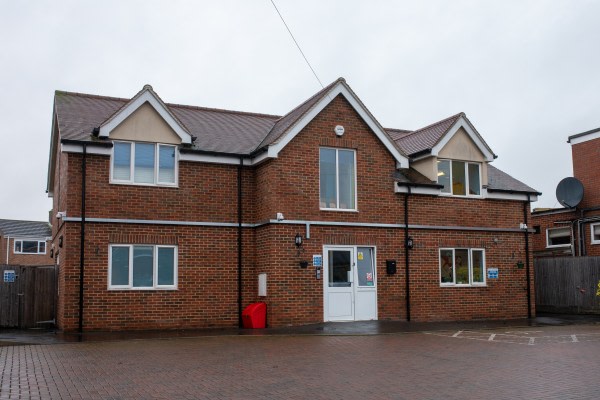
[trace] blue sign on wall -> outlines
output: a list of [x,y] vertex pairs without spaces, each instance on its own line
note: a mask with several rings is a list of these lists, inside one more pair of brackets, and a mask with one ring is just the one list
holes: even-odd
[[5,270],[3,275],[3,279],[5,283],[11,283],[15,282],[15,280],[16,274],[14,270]]
[[321,267],[322,265],[322,255],[318,254],[317,255],[313,255],[313,266],[316,267]]
[[488,268],[487,271],[487,278],[490,279],[498,279],[498,268]]

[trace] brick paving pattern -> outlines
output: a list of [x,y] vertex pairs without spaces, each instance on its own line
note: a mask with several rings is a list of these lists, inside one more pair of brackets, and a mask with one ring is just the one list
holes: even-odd
[[[455,331],[365,336],[231,336],[187,338],[0,347],[0,399],[250,399],[254,398],[287,399],[594,399],[600,398],[600,325],[474,331]],[[534,337],[534,345],[528,344]]]

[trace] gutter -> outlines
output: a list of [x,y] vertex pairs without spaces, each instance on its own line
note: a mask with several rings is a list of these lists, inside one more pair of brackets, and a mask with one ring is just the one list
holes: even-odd
[[80,145],[84,147],[88,146],[97,147],[113,148],[113,143],[110,141],[87,141],[83,140],[65,139],[61,139],[61,144],[65,144]]
[[528,195],[528,201],[530,201],[530,195],[534,195],[541,196],[542,194],[541,192],[533,191],[521,190],[501,189],[492,188],[488,187],[487,190],[489,192],[497,192],[513,194],[524,194]]

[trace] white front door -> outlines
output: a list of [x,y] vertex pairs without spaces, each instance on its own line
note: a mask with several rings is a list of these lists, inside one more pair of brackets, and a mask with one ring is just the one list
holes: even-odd
[[339,321],[372,320],[377,319],[377,297],[375,267],[375,249],[371,247],[341,246],[325,246],[324,251],[324,321]]

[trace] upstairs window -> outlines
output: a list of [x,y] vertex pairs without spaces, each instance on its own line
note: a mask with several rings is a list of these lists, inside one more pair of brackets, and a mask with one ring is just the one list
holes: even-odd
[[46,254],[46,242],[37,240],[14,240],[14,254]]
[[481,191],[480,164],[451,160],[437,160],[438,172],[438,183],[443,186],[441,192],[457,196],[481,196]]
[[320,148],[320,208],[325,209],[348,210],[356,210],[356,175],[355,152],[354,150],[327,148]]
[[156,185],[176,185],[176,147],[172,145],[155,144],[149,143],[114,142],[112,164],[112,181],[116,183],[126,183]]
[[552,247],[566,247],[571,245],[571,231],[570,227],[565,227],[561,228],[555,228],[547,229],[546,234],[547,232],[547,247],[551,248]]

